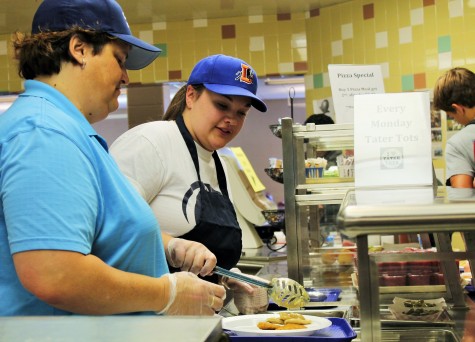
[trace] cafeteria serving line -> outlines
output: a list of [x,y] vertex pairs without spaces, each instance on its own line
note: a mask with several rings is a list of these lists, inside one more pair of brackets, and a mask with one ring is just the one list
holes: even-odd
[[[474,203],[473,189],[459,189],[445,181],[453,176],[456,143],[470,131],[472,104],[469,92],[442,105],[432,90],[441,75],[450,75],[450,70],[474,70],[473,53],[464,42],[474,34],[467,24],[475,9],[469,2],[441,1],[284,0],[278,4],[265,1],[159,2],[120,0],[45,0],[36,2],[3,0],[0,12],[0,52],[4,67],[0,69],[0,238],[0,298],[0,341],[94,340],[279,341],[470,341],[474,339],[473,247]],[[157,198],[137,180],[124,177],[112,158],[118,137],[167,120],[176,121],[168,112],[173,107],[184,114],[179,128],[192,154],[178,153],[177,145],[155,146],[157,152],[130,166],[138,177],[149,174],[148,185],[164,178],[153,177],[152,166],[164,151],[192,177],[205,167],[225,176],[218,181],[199,179],[170,221],[155,217],[146,204]],[[187,224],[199,223],[204,211],[187,208],[186,203],[202,203],[205,194],[216,199],[224,194],[231,200],[224,216],[236,235],[190,239],[183,235],[164,233],[167,226],[185,225],[177,218],[183,212]],[[193,68],[220,55],[239,61],[239,67],[226,62],[214,71]],[[119,148],[131,158],[141,158],[141,151],[128,142]],[[232,259],[212,248],[232,245]],[[181,162],[193,155],[200,161],[190,168]],[[203,140],[205,128],[214,134],[215,140]],[[37,58],[28,53],[50,46]],[[193,120],[190,113],[201,113],[206,120]],[[159,210],[171,214],[164,199]],[[238,136],[237,120],[246,121]],[[81,18],[76,27],[64,23]],[[218,205],[212,204],[204,212],[210,214]],[[325,122],[310,121],[312,117],[326,118]],[[199,84],[189,82],[199,73]],[[64,4],[64,12],[52,16]],[[214,142],[227,140],[225,147]]]

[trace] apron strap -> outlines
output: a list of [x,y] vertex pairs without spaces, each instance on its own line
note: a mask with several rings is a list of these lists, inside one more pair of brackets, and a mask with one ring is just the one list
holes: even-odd
[[186,144],[191,156],[197,173],[198,179],[201,183],[199,168],[198,156],[196,148],[195,143],[184,122],[182,115],[178,115],[176,119],[176,122],[182,136]]
[[228,192],[227,190],[227,186],[225,174],[222,164],[217,152],[215,150],[212,155],[213,155],[214,160],[217,173],[218,183],[222,194],[229,198]]

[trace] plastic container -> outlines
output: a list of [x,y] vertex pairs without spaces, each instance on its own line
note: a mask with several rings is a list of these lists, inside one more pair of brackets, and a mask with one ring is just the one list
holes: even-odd
[[324,168],[322,167],[308,167],[305,169],[306,173],[306,178],[322,178],[323,176],[323,172]]
[[411,286],[415,286],[430,285],[431,278],[431,274],[410,274],[410,272],[407,276],[407,285]]

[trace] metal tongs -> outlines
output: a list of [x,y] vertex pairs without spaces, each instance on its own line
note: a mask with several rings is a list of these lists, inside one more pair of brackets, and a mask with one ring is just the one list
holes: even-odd
[[217,266],[213,270],[214,273],[224,276],[242,281],[259,287],[263,287],[267,289],[269,295],[277,305],[290,309],[303,308],[310,300],[309,295],[303,286],[296,281],[289,278],[274,278],[269,282],[258,280],[247,276],[243,274],[230,271]]

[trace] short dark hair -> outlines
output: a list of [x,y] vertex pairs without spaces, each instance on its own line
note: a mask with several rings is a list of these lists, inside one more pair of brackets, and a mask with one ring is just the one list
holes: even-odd
[[311,123],[313,123],[317,125],[328,124],[334,124],[334,120],[329,116],[325,114],[312,114],[305,120],[304,124]]
[[117,38],[111,36],[106,33],[83,29],[78,27],[74,27],[68,30],[55,32],[43,32],[31,35],[18,32],[14,33],[13,38],[14,57],[19,61],[18,70],[19,76],[25,79],[33,79],[41,75],[51,76],[60,72],[62,61],[77,63],[72,57],[69,52],[69,41],[75,35],[79,36],[81,40],[92,45],[94,54],[101,53],[103,46],[108,43]]
[[435,110],[443,110],[447,112],[454,112],[453,104],[456,104],[471,108],[475,106],[475,73],[465,68],[457,67],[449,70],[443,75],[439,77],[434,88],[433,101],[433,106]]

